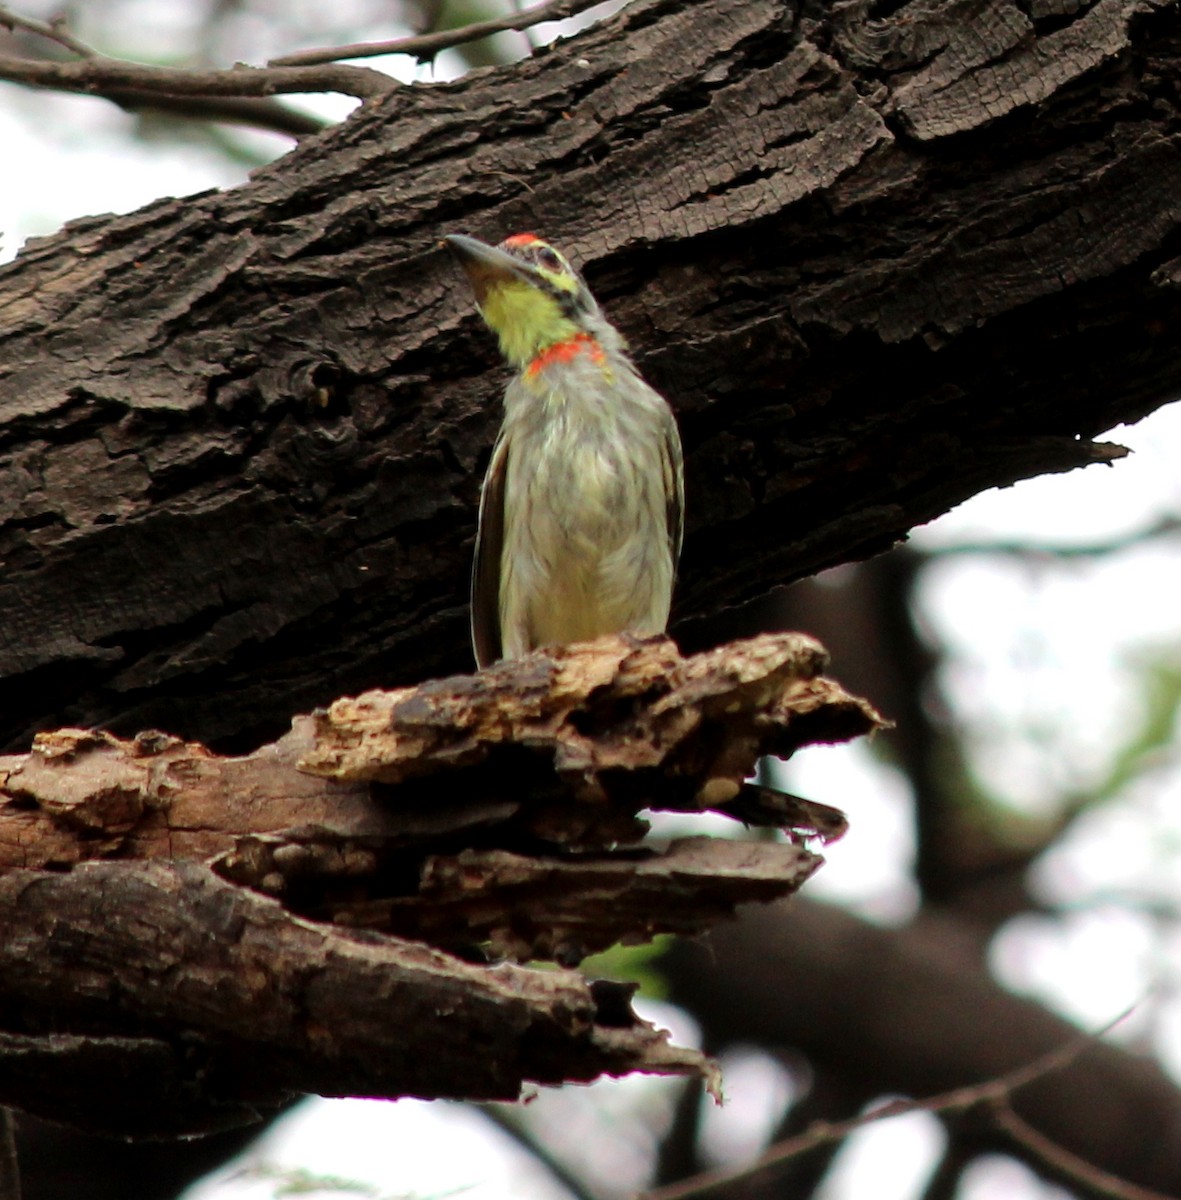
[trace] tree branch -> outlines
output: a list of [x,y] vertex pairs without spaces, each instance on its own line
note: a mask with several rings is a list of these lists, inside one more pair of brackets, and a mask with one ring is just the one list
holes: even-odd
[[197,116],[266,124],[283,132],[308,132],[297,120],[285,120],[282,115],[207,103],[211,100],[260,98],[289,93],[337,92],[367,100],[392,92],[399,85],[391,77],[371,69],[339,64],[341,59],[404,53],[425,61],[443,50],[502,32],[522,30],[541,23],[566,19],[599,4],[603,0],[551,0],[534,8],[453,29],[380,42],[361,43],[301,51],[271,59],[264,68],[239,63],[229,70],[201,70],[152,66],[110,58],[68,34],[63,22],[44,22],[21,16],[0,5],[0,26],[22,30],[50,40],[78,55],[81,61],[61,62],[0,56],[0,80],[103,96],[123,105],[145,104],[153,97],[190,98],[207,101]]
[[[630,1011],[630,987],[590,982],[571,970],[529,971],[502,961],[548,959],[569,966],[619,940],[642,941],[662,932],[699,933],[747,901],[776,899],[794,892],[822,861],[802,843],[840,831],[826,808],[811,825],[803,800],[779,810],[760,788],[736,810],[790,822],[788,843],[697,838],[648,847],[641,808],[728,812],[760,754],[871,732],[881,720],[820,673],[824,654],[810,638],[769,635],[685,659],[667,639],[609,638],[500,664],[486,672],[338,702],[276,744],[232,760],[158,733],[125,742],[106,734],[69,729],[39,736],[32,754],[0,758],[0,997],[0,1099],[45,1116],[123,1133],[195,1132],[238,1122],[299,1092],[513,1099],[522,1085],[633,1071],[712,1073],[702,1056],[673,1048]],[[116,1058],[127,1094],[95,1089]]]
[[255,67],[240,63],[229,69],[201,70],[145,65],[98,55],[69,63],[0,56],[0,79],[70,92],[101,95],[131,91],[146,95],[156,94],[174,97],[254,98],[297,93],[336,92],[368,100],[388,94],[399,86],[396,80],[372,69],[339,64],[316,67]]
[[197,863],[88,862],[65,874],[11,870],[0,879],[0,910],[10,934],[0,949],[7,1031],[0,1034],[0,1093],[5,1103],[96,1131],[161,1136],[208,1131],[256,1120],[258,1112],[301,1094],[515,1099],[524,1083],[554,1083],[636,1071],[709,1073],[701,1055],[669,1046],[665,1035],[634,1018],[625,993],[592,984],[574,972],[538,971],[503,963],[493,968],[470,964],[400,938],[373,939],[294,917],[272,900],[225,881]]
[[[697,1200],[731,1188],[738,1181],[748,1182],[765,1175],[794,1157],[820,1147],[840,1142],[859,1129],[876,1122],[921,1111],[942,1114],[963,1113],[975,1108],[1005,1105],[1015,1091],[1067,1065],[1095,1044],[1099,1038],[1131,1013],[1128,1009],[1095,1033],[1081,1035],[1062,1046],[997,1078],[924,1099],[900,1099],[889,1101],[856,1117],[837,1122],[817,1121],[803,1132],[776,1143],[750,1164],[713,1171],[645,1193],[643,1200]],[[1143,1192],[1136,1200],[1166,1200],[1160,1196]]]
[[0,27],[26,32],[50,41],[85,59],[102,57],[94,48],[74,37],[69,32],[64,19],[59,17],[51,21],[45,22],[14,13],[6,6],[0,4]]
[[[133,112],[148,107],[194,119],[221,121],[267,129],[297,137],[321,131],[328,124],[317,118],[291,109],[267,99],[189,96],[183,98],[158,92],[97,88],[96,92],[122,108]],[[85,61],[103,61],[104,57],[92,47],[70,35],[62,19],[44,22],[13,13],[6,6],[0,6],[0,26],[31,33],[60,45]],[[18,60],[32,62],[41,60]]]
[[1013,1108],[1045,1137],[1114,1176],[1171,1196],[1181,1191],[1181,1093],[1156,1062],[1103,1040],[1036,1079],[1024,1075],[1078,1045],[1078,1030],[1034,1002],[1009,993],[991,977],[979,943],[964,921],[930,909],[908,926],[883,930],[836,908],[797,898],[790,906],[747,909],[738,922],[715,928],[703,946],[675,941],[660,958],[672,1001],[690,1007],[702,1026],[705,1045],[720,1050],[734,1040],[790,1045],[823,1072],[830,1072],[873,1095],[944,1096],[1004,1078],[1023,1081],[1013,1096]]
[[1022,1158],[1038,1167],[1056,1181],[1064,1183],[1091,1200],[1171,1200],[1162,1193],[1138,1186],[1099,1169],[1045,1137],[1015,1113],[1005,1097],[999,1095],[989,1107],[989,1118],[994,1125],[1001,1130],[1022,1150]]
[[502,17],[473,23],[455,28],[381,42],[356,43],[294,52],[269,60],[268,66],[301,66],[332,62],[344,59],[394,54],[412,55],[420,61],[432,59],[443,50],[466,44],[502,32],[521,31],[544,22],[565,20],[600,4],[604,0],[548,0],[533,7],[517,10]]
[[[867,29],[848,5],[822,30],[793,26],[781,0],[640,3],[518,66],[443,85],[407,87],[227,192],[161,205],[41,241],[0,272],[0,449],[14,484],[0,508],[0,745],[21,745],[47,724],[98,724],[128,732],[150,725],[244,749],[275,738],[290,714],[381,683],[404,684],[467,666],[464,609],[481,467],[496,432],[494,352],[437,241],[475,212],[487,237],[524,227],[550,232],[581,263],[651,379],[676,405],[686,446],[689,524],[677,599],[678,637],[709,639],[684,622],[833,563],[872,554],[982,487],[1119,456],[1093,438],[1118,419],[1134,419],[1181,389],[1181,356],[1161,330],[1181,322],[1181,294],[1167,282],[1181,166],[1160,108],[1139,100],[1180,61],[1167,8],[1141,22],[1134,0],[1112,0],[1077,15],[1123,53],[1077,54],[1053,32],[1027,31],[1008,49],[1036,78],[1001,106],[955,49],[967,19],[954,4]],[[917,72],[979,97],[956,111],[988,153],[934,127],[927,92],[904,82]],[[1034,94],[1055,96],[1017,159],[1010,124],[1028,118]],[[1065,236],[1082,215],[1103,240]]]

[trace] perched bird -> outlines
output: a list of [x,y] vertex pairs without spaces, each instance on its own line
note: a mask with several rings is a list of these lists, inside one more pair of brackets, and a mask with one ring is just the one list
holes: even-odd
[[579,641],[614,632],[657,633],[665,630],[682,536],[683,488],[682,452],[674,416],[666,401],[642,379],[627,356],[622,336],[608,323],[583,280],[559,251],[532,234],[517,234],[496,247],[456,234],[444,239],[466,271],[485,322],[497,336],[505,359],[516,372],[505,393],[503,422],[483,485],[471,595],[473,645],[479,666],[522,655],[537,647]]

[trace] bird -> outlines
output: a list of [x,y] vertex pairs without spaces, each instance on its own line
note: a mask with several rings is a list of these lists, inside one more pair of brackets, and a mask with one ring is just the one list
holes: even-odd
[[514,374],[504,393],[503,419],[482,488],[471,587],[471,634],[479,668],[545,647],[584,641],[612,633],[659,634],[666,630],[683,533],[683,455],[676,420],[669,403],[641,377],[628,355],[623,337],[606,319],[583,279],[561,252],[533,233],[518,233],[493,246],[470,236],[453,234],[443,239],[466,273],[484,321],[498,339],[501,352]]

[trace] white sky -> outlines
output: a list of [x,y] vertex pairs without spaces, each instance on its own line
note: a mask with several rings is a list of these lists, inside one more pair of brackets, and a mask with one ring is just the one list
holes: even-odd
[[[1100,777],[1137,714],[1143,661],[1181,661],[1181,543],[1176,539],[1070,565],[954,555],[929,570],[921,615],[951,650],[944,681],[967,726],[975,771],[993,792],[1025,814],[1050,814],[1062,793]],[[1071,909],[1065,917],[1027,917],[1006,929],[993,948],[994,967],[1009,986],[1035,994],[1083,1024],[1100,1025],[1155,984],[1159,996],[1114,1036],[1152,1036],[1167,1066],[1181,1077],[1181,1006],[1174,1002],[1180,934],[1143,910],[1151,902],[1181,908],[1181,766],[1175,748],[1118,803],[1087,815],[1039,867],[1034,878],[1047,901]],[[129,142],[133,119],[101,101],[31,92],[0,84],[0,135],[10,185],[0,191],[0,261],[11,257],[25,237],[52,232],[71,217],[133,209],[156,198],[237,184],[245,171],[202,140]],[[305,1104],[250,1156],[371,1182],[379,1195],[461,1195],[479,1200],[560,1196],[545,1172],[478,1117],[455,1105],[339,1101]],[[1136,451],[1128,460],[985,493],[914,535],[926,549],[1025,538],[1040,544],[1088,544],[1137,531],[1161,515],[1181,513],[1181,405],[1173,404],[1139,425],[1111,435]],[[873,920],[904,921],[917,901],[907,870],[913,851],[907,785],[861,746],[807,751],[787,767],[785,786],[847,810],[852,827],[809,888],[811,895],[850,905]],[[871,1177],[875,1200],[917,1198],[939,1151],[941,1132],[930,1118],[916,1117],[867,1130],[848,1145],[823,1200],[862,1198]],[[639,1108],[669,1093],[666,1083],[632,1080],[546,1095],[535,1106],[553,1122],[606,1122],[613,1131],[616,1183],[624,1189],[640,1185],[646,1147],[622,1142],[618,1131],[639,1126]],[[732,1107],[712,1117],[711,1144],[718,1155],[754,1152],[758,1106],[768,1096],[783,1104],[791,1092],[790,1078],[767,1059],[731,1063]],[[967,1200],[1029,1200],[1060,1195],[1008,1161],[997,1159],[973,1167]],[[273,1183],[238,1179],[195,1188],[189,1200],[250,1200],[275,1193]],[[256,148],[287,144],[260,135]]]

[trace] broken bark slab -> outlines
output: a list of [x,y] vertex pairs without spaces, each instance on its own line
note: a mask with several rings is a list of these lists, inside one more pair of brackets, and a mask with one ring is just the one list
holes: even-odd
[[[790,896],[822,861],[809,844],[840,836],[844,818],[835,810],[744,783],[760,755],[873,731],[882,719],[824,675],[825,652],[802,634],[767,635],[684,658],[669,639],[618,637],[547,651],[479,673],[340,701],[249,756],[228,758],[157,732],[128,741],[94,731],[62,730],[39,736],[31,753],[0,760],[0,1102],[95,1128],[130,1133],[198,1132],[234,1123],[298,1094],[514,1097],[523,1086],[640,1070],[710,1073],[702,1056],[673,1048],[631,1012],[627,989],[589,982],[572,970],[532,972],[505,960],[549,959],[567,967],[612,944],[703,932],[744,903]],[[787,832],[786,842],[686,837],[666,845],[643,842],[649,808],[698,813],[708,809]],[[119,1068],[119,1097],[94,1112],[94,1080],[120,1047],[132,1047]]]
[[[64,874],[13,870],[0,877],[0,907],[7,936],[0,940],[0,1004],[10,1041],[0,1040],[0,1102],[101,1131],[161,1135],[203,1131],[249,1120],[299,1094],[515,1099],[526,1083],[550,1084],[635,1072],[712,1074],[703,1055],[668,1045],[667,1036],[631,1013],[625,988],[593,984],[575,972],[472,965],[416,942],[345,931],[295,917],[274,900],[227,882],[197,863],[92,862]],[[139,1047],[115,1068],[102,1052],[131,1038]],[[73,1064],[92,1087],[109,1071],[102,1091],[69,1087]],[[31,1062],[38,1070],[9,1070]]]
[[641,809],[724,812],[739,798],[761,755],[788,757],[804,744],[842,741],[873,731],[883,723],[870,706],[821,674],[828,659],[819,643],[803,634],[764,634],[684,658],[670,639],[617,637],[548,650],[469,676],[454,677],[411,688],[341,699],[316,716],[316,750],[301,761],[302,769],[338,780],[407,785],[446,773],[450,782],[524,805],[522,786],[529,783],[525,826],[531,835],[561,842],[609,844],[643,832],[629,823]]
[[777,899],[798,889],[823,860],[800,846],[698,837],[675,840],[667,849],[547,858],[494,850],[467,850],[453,856],[432,856],[423,863],[417,895],[354,902],[338,901],[329,906],[332,918],[339,923],[400,932],[461,953],[479,944],[491,958],[524,961],[544,959],[575,966],[586,956],[616,944],[641,944],[664,932],[692,936],[733,913],[738,904]]
[[[246,757],[222,758],[197,745],[152,732],[127,742],[101,732],[63,730],[39,736],[32,754],[0,757],[0,868],[59,869],[94,859],[199,859],[231,881],[276,896],[300,915],[419,938],[470,957],[556,958],[569,963],[621,940],[641,941],[662,932],[698,933],[740,904],[788,895],[821,863],[807,844],[840,836],[844,820],[836,810],[744,783],[763,753],[789,754],[807,742],[847,739],[881,724],[873,710],[821,674],[825,652],[803,634],[767,635],[683,659],[668,639],[613,638],[541,653],[479,673],[341,701],[312,719],[298,718],[288,736]],[[789,832],[789,842],[745,847],[745,869],[734,869],[735,848],[718,840],[636,849],[648,826],[639,813],[649,808],[695,813],[708,809]]]

